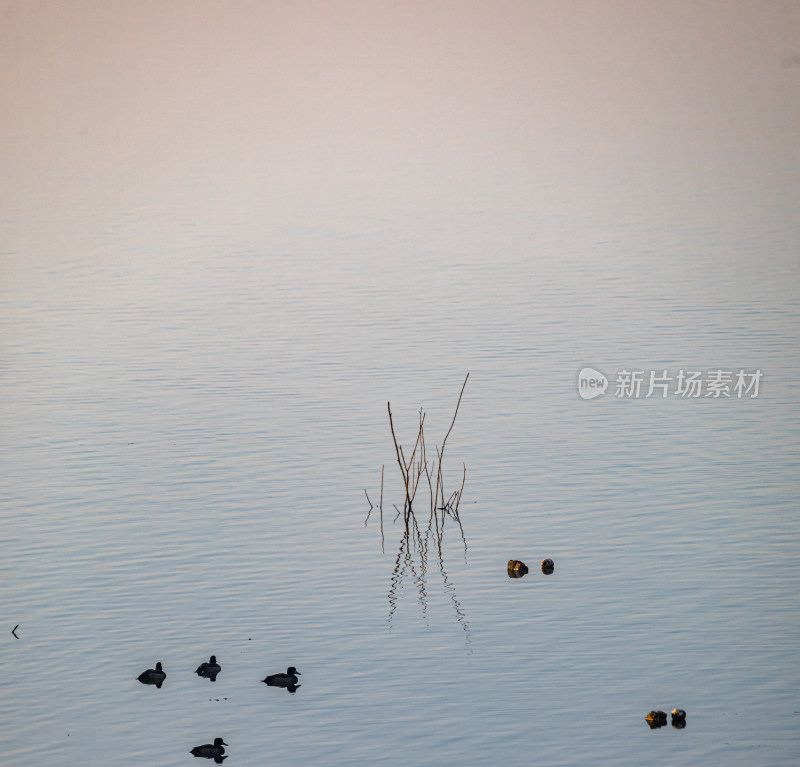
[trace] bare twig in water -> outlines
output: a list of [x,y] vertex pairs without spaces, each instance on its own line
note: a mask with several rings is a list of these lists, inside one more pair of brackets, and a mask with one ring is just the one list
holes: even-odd
[[371,512],[374,508],[372,503],[370,500],[366,489],[364,489],[364,492],[367,500],[370,506],[370,508],[367,513],[364,524],[366,528],[371,514]]
[[19,624],[17,624],[12,630],[11,632],[13,636],[17,639],[19,638],[17,634],[16,633],[17,628],[18,630]]
[[[423,432],[423,426],[425,414],[420,408],[420,419],[417,437],[415,443],[410,460],[409,461],[406,468],[406,477],[409,478],[411,468],[413,468],[416,452],[419,446]],[[419,480],[419,469],[417,469],[417,478],[414,484],[414,489],[409,499],[409,507],[413,500]]]
[[[442,503],[444,507],[444,492],[442,472],[442,465],[446,443],[455,423],[461,401],[467,381],[469,377],[469,373],[467,373],[462,387],[450,426],[443,440],[441,448],[438,454],[439,460],[439,470],[437,474],[437,492],[440,488],[441,493]],[[434,500],[435,504],[438,497],[438,493]]]
[[451,424],[445,437],[442,444],[442,454],[444,451],[445,444],[451,432],[455,422],[460,404],[463,394],[469,375],[467,372],[459,397],[454,414]]
[[466,469],[465,464],[464,464],[461,489],[459,490],[454,510],[453,511],[453,515],[459,526],[463,544],[464,544],[465,559],[466,561],[467,544],[462,524],[458,513],[458,509],[462,495],[465,481]]
[[[427,607],[426,581],[429,576],[428,571],[430,544],[434,543],[437,559],[445,588],[450,594],[458,621],[464,629],[469,642],[469,625],[444,570],[443,557],[443,541],[447,517],[451,517],[458,525],[466,557],[467,543],[459,512],[460,502],[463,496],[466,477],[466,466],[462,463],[462,481],[459,488],[445,495],[443,464],[446,446],[454,427],[469,376],[469,372],[463,382],[451,421],[440,446],[435,446],[435,459],[428,459],[428,443],[424,433],[425,411],[420,407],[418,427],[413,447],[407,459],[403,446],[398,441],[394,425],[391,403],[387,402],[390,427],[397,463],[400,469],[404,496],[403,507],[392,504],[396,512],[394,523],[402,516],[403,530],[389,594],[390,609],[389,624],[397,606],[398,591],[406,574],[410,573],[419,591],[419,601],[425,614]],[[412,506],[424,474],[427,483],[430,499],[430,515],[427,524],[422,523]],[[383,503],[385,472],[385,463],[382,467],[379,509],[380,513],[382,551],[385,551],[383,520]],[[373,505],[365,491],[371,512]]]
[[463,463],[463,469],[462,484],[460,490],[459,490],[454,512],[457,518],[458,512],[458,508],[463,492],[465,482],[466,472],[466,467]]
[[387,406],[390,423],[390,427],[396,452],[397,459],[403,479],[404,486],[406,490],[406,501],[408,501],[408,479],[405,467],[404,460],[401,460],[401,456],[402,448],[398,445],[393,426],[393,420],[390,406],[390,402],[387,402]]
[[382,465],[381,484],[380,502],[379,506],[380,518],[381,540],[382,544],[382,553],[385,553],[384,529],[383,526],[383,509],[382,505],[383,499],[384,473],[385,465],[386,464]]
[[[440,447],[436,447],[436,460],[429,462],[427,456],[427,445],[424,433],[425,411],[420,407],[418,429],[414,445],[408,460],[402,446],[398,441],[394,427],[391,403],[387,401],[387,410],[396,458],[401,474],[405,495],[403,509],[404,523],[407,527],[411,521],[409,515],[413,514],[413,503],[424,473],[429,488],[431,517],[428,528],[434,527],[439,535],[444,526],[439,524],[438,511],[449,514],[457,520],[457,508],[462,495],[465,481],[465,465],[460,489],[445,496],[443,468],[444,455],[447,441],[453,430],[468,379],[468,372],[461,388],[452,419]],[[385,464],[382,468],[381,493],[381,510],[382,504]]]

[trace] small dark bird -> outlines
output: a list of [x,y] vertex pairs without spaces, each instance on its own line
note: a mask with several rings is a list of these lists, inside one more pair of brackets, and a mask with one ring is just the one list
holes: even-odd
[[154,685],[160,689],[166,677],[166,673],[163,671],[161,662],[157,662],[155,669],[148,669],[138,676],[138,681],[144,684]]
[[209,678],[211,682],[215,681],[216,677],[221,671],[221,667],[216,660],[216,656],[212,655],[208,662],[204,662],[199,665],[195,672],[198,676]]
[[683,710],[677,708],[672,710],[671,715],[671,719],[673,728],[678,729],[682,729],[686,727],[686,712]]
[[221,763],[228,756],[223,756],[225,751],[224,746],[229,745],[220,737],[216,737],[213,744],[204,744],[193,748],[190,752],[194,757],[213,758],[217,763]]
[[664,711],[654,710],[649,712],[645,718],[651,729],[661,728],[667,724],[667,715]]
[[278,673],[271,675],[269,675],[262,681],[269,686],[283,687],[285,688],[298,685],[298,676],[301,673],[294,667],[288,667],[286,673]]
[[548,558],[541,561],[541,569],[544,575],[549,575],[554,572],[554,563],[552,559]]
[[509,578],[520,578],[527,574],[529,571],[528,567],[521,561],[512,559],[508,561],[507,569]]

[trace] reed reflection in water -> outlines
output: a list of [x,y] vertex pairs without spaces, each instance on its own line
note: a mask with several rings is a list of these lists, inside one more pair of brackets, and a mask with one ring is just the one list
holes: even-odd
[[[469,372],[464,380],[450,425],[440,446],[435,446],[435,458],[429,458],[424,429],[425,411],[420,407],[418,428],[413,449],[408,460],[395,432],[390,403],[387,403],[390,427],[405,494],[402,509],[393,503],[396,512],[394,524],[402,517],[402,531],[388,594],[389,608],[388,622],[391,627],[398,602],[398,593],[406,577],[411,577],[418,594],[418,601],[427,624],[428,596],[427,577],[430,569],[429,560],[432,551],[446,593],[452,602],[456,619],[465,633],[465,642],[470,643],[470,629],[468,620],[457,596],[455,586],[448,577],[444,566],[443,543],[448,520],[457,525],[466,556],[468,545],[459,513],[459,507],[466,479],[466,466],[462,463],[461,487],[446,494],[442,466],[447,440],[454,426],[468,378]],[[413,504],[423,476],[428,487],[429,499],[427,520],[415,511]],[[382,548],[385,552],[385,539],[383,513],[384,465],[382,469],[379,510]],[[374,507],[365,489],[365,494],[370,505],[365,526],[368,522]]]

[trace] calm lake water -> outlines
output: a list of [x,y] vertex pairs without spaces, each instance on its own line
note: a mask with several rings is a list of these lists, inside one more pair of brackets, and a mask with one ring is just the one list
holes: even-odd
[[[800,532],[797,501],[800,488],[800,6],[796,3],[398,3],[132,2],[12,2],[0,2],[0,268],[1,747],[7,762],[29,765],[192,765],[191,747],[224,736],[231,765],[496,765],[796,765],[800,759]],[[466,373],[468,381],[443,463],[448,493],[467,475],[460,510],[466,544],[450,519],[440,548],[407,551],[392,507],[404,498],[386,411],[391,400],[398,439],[409,454],[422,406],[429,448],[442,444]],[[700,371],[705,385],[717,370],[732,372],[728,397],[676,395],[679,371]],[[581,400],[576,379],[585,366],[609,377],[605,396]],[[647,711],[686,709],[687,728],[648,729]],[[290,664],[303,673],[295,695],[259,682]],[[641,396],[615,396],[624,369],[645,374]],[[756,397],[733,390],[738,371],[762,373]],[[135,680],[158,660],[168,673],[161,690]],[[223,667],[214,684],[192,673],[213,652]],[[670,376],[667,395],[646,396],[651,373]],[[384,465],[384,535],[365,495],[378,502]],[[508,578],[510,557],[530,565],[526,578]],[[538,569],[544,556],[556,562],[550,577]]]

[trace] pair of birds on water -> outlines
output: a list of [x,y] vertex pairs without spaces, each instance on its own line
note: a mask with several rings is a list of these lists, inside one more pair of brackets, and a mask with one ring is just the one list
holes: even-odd
[[[298,679],[299,671],[291,665],[285,673],[281,672],[269,675],[262,681],[269,686],[288,688],[291,692],[299,686]],[[141,683],[154,685],[159,689],[166,678],[166,673],[163,669],[162,662],[158,661],[154,669],[148,669],[140,674],[138,679]],[[221,671],[221,665],[216,661],[216,656],[212,655],[208,662],[201,663],[197,668],[195,673],[214,682]]]

